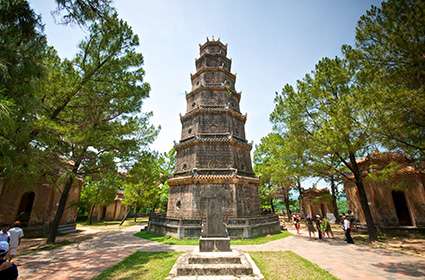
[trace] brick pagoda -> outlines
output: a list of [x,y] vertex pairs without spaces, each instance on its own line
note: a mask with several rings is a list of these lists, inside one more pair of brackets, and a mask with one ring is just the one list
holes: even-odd
[[250,153],[252,145],[248,143],[245,137],[245,124],[247,116],[241,113],[239,106],[241,94],[235,90],[236,75],[231,72],[231,60],[227,56],[227,46],[218,40],[207,40],[200,48],[200,56],[196,61],[196,73],[191,76],[192,90],[186,94],[187,106],[186,113],[180,117],[182,125],[181,141],[175,145],[176,153],[176,169],[174,175],[168,182],[170,187],[167,212],[166,216],[151,216],[149,227],[150,231],[173,235],[180,238],[200,236],[201,222],[205,217],[206,201],[212,197],[220,202],[226,226],[230,236],[249,237],[280,231],[278,218],[273,215],[260,215],[258,188],[259,181],[252,169]]

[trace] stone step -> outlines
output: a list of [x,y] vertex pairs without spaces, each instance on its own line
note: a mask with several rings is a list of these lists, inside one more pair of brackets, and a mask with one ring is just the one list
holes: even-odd
[[214,276],[208,275],[204,275],[202,276],[177,276],[173,278],[168,279],[171,280],[264,280],[264,278],[260,276],[250,275],[243,275],[239,276],[229,275],[220,275]]
[[224,257],[226,256],[220,257],[203,257],[195,256],[193,257],[189,257],[188,259],[188,263],[191,264],[241,264],[241,258],[240,256],[236,257]]
[[188,264],[177,267],[177,276],[185,276],[190,275],[192,276],[205,275],[252,275],[253,271],[252,267],[244,264]]

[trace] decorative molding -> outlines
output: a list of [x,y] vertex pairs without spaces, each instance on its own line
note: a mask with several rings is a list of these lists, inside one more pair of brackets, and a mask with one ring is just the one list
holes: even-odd
[[169,187],[175,186],[193,184],[200,184],[198,183],[207,184],[229,184],[250,183],[256,186],[259,184],[259,177],[249,177],[237,175],[197,175],[197,173],[193,173],[193,175],[189,176],[175,177],[168,180]]
[[250,151],[252,148],[252,144],[242,140],[229,133],[228,135],[219,134],[215,135],[214,134],[208,135],[198,135],[192,136],[181,141],[181,142],[174,146],[175,149],[178,150],[191,146],[198,144],[205,143],[228,143],[231,145],[238,146],[249,149]]

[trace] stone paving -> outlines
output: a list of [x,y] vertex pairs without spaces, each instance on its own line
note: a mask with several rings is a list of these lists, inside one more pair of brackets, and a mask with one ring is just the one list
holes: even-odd
[[[141,228],[136,226],[113,231],[99,231],[95,238],[71,245],[49,251],[42,251],[18,257],[20,279],[53,279],[57,280],[68,279],[91,279],[103,270],[111,266],[137,250],[150,251],[192,251],[196,246],[165,245],[141,239],[132,235]],[[381,249],[371,249],[367,246],[349,245],[339,240],[328,240],[322,241],[310,240],[303,235],[294,236],[260,245],[246,245],[232,246],[232,248],[248,251],[271,251],[290,250],[320,266],[341,279],[425,279],[425,259],[392,252]]]

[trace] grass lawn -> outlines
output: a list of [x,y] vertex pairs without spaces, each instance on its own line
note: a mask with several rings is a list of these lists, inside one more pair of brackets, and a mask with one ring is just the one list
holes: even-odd
[[[99,274],[94,280],[104,280],[109,279],[113,280],[136,279],[163,280],[166,278],[177,258],[182,253],[174,252],[142,252],[138,251],[117,264]],[[250,254],[261,270],[266,280],[301,279],[330,280],[338,279],[316,265],[293,253],[288,251],[281,252],[250,252]]]
[[281,251],[279,252],[251,252],[249,253],[262,272],[266,280],[306,279],[329,280],[334,280],[338,279],[318,266],[290,251]]
[[[159,235],[144,231],[142,231],[135,234],[135,236],[145,239],[158,242],[163,244],[172,245],[198,245],[200,240],[196,239],[178,239],[168,236],[163,235]],[[231,240],[231,245],[244,245],[263,244],[275,240],[284,238],[293,235],[286,231],[282,231],[282,232],[265,236],[258,237],[247,239],[239,239]]]
[[116,280],[121,279],[132,279],[161,280],[165,279],[180,253],[174,252],[143,252],[137,251],[119,263],[104,271],[93,279],[96,280],[101,280],[112,279]]

